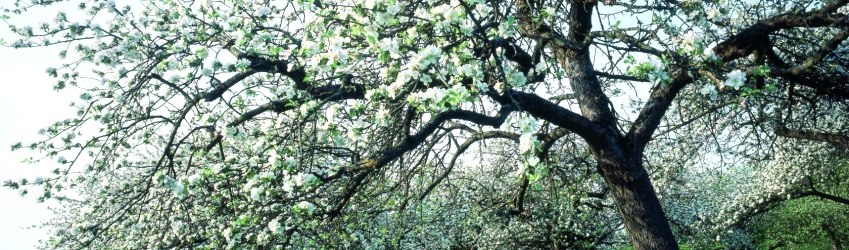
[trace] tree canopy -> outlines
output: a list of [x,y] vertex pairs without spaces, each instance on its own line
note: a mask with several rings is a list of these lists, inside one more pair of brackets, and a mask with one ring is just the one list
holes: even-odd
[[[48,70],[56,90],[76,89],[80,94],[75,118],[60,121],[43,130],[45,140],[11,146],[36,150],[61,164],[49,177],[4,182],[10,188],[40,187],[39,200],[59,200],[58,219],[44,224],[54,231],[44,248],[416,248],[532,248],[587,249],[591,248],[678,249],[679,244],[704,248],[754,246],[778,233],[769,223],[786,220],[792,210],[808,208],[810,197],[835,206],[827,210],[806,209],[809,214],[845,212],[849,192],[843,184],[849,171],[849,48],[849,1],[707,0],[411,0],[164,0],[129,2],[108,0],[18,1],[2,6],[3,19],[18,37],[7,37],[2,44],[15,47],[61,46],[60,62]],[[838,239],[848,230],[839,224],[809,224],[817,238]],[[32,13],[52,15],[40,24],[27,23]],[[764,244],[792,243],[792,236]]]

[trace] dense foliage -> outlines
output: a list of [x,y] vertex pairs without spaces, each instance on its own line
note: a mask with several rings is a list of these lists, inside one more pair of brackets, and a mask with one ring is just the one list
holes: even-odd
[[[45,224],[55,232],[45,243],[46,248],[410,248],[631,248],[650,249],[748,247],[799,241],[769,224],[801,220],[796,214],[824,219],[847,208],[845,181],[849,143],[849,49],[849,1],[615,0],[449,0],[167,0],[128,2],[107,0],[17,1],[3,5],[3,18],[17,37],[4,39],[4,45],[18,47],[62,46],[62,62],[47,70],[57,89],[80,89],[77,118],[57,122],[43,131],[46,140],[12,146],[37,150],[61,163],[52,176],[4,182],[10,188],[42,187],[38,199],[57,199],[59,219]],[[845,226],[809,220],[798,229],[830,239],[846,234]],[[44,23],[30,23],[30,13],[51,13]]]

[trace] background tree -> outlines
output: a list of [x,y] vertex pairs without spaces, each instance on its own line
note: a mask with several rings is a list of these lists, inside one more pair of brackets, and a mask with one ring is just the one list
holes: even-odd
[[[22,36],[7,44],[18,47],[66,45],[63,64],[46,72],[57,78],[56,89],[74,86],[83,90],[77,118],[61,121],[44,130],[47,140],[29,145],[68,166],[56,169],[53,177],[5,183],[14,188],[32,183],[44,187],[40,199],[54,198],[64,202],[49,247],[132,248],[217,248],[249,245],[311,247],[330,245],[420,248],[518,247],[587,248],[619,245],[626,236],[635,249],[677,249],[676,233],[688,242],[689,221],[714,229],[734,224],[697,219],[709,213],[674,206],[690,199],[699,181],[685,164],[736,166],[774,163],[786,167],[775,153],[782,136],[790,147],[809,141],[824,149],[847,148],[846,101],[849,96],[845,40],[849,36],[846,1],[533,1],[439,0],[417,1],[168,1],[164,0],[123,6],[111,1],[19,1],[4,9],[10,29]],[[34,26],[16,25],[14,17],[45,9],[56,14],[51,22]],[[778,186],[795,185],[799,178],[779,180]],[[720,191],[727,183],[711,182]]]

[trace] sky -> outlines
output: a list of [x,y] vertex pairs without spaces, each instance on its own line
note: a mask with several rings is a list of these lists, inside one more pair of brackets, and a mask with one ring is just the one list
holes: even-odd
[[[54,122],[75,117],[76,110],[69,106],[71,102],[78,99],[78,94],[70,87],[60,93],[53,90],[54,79],[46,74],[47,67],[60,67],[59,52],[62,48],[57,46],[25,49],[16,49],[0,46],[0,183],[6,180],[19,180],[23,178],[33,179],[39,176],[51,176],[51,170],[61,166],[53,159],[48,159],[36,164],[21,163],[26,157],[41,157],[38,153],[24,149],[12,152],[11,145],[20,141],[26,145],[44,138],[38,134],[39,130],[48,126]],[[55,202],[40,203],[36,201],[40,187],[30,191],[29,195],[21,197],[16,190],[0,187],[0,250],[11,249],[19,250],[34,249],[40,240],[48,240],[48,230],[32,227],[52,218],[52,212],[48,209],[48,205],[56,206]],[[52,20],[57,8],[36,8],[25,15],[12,17],[11,24],[35,26],[46,20]],[[0,22],[0,37],[7,41],[13,40],[16,36],[12,35],[4,23]],[[0,6],[10,7],[8,2],[0,0]]]
[[[76,97],[70,92],[57,92],[52,89],[54,80],[45,73],[46,67],[59,65],[57,48],[15,49],[0,46],[0,182],[11,179],[17,180],[23,177],[32,178],[39,176],[47,176],[51,169],[58,167],[56,161],[48,160],[38,164],[25,164],[21,162],[25,157],[37,155],[26,150],[10,151],[11,145],[17,142],[32,142],[42,138],[38,133],[39,129],[46,127],[53,122],[74,116],[74,110],[68,106]],[[47,203],[37,203],[35,195],[20,196],[17,191],[0,186],[0,241],[0,249],[34,249],[39,240],[46,239],[47,231],[42,229],[25,229],[51,218]],[[0,26],[0,37],[9,37],[5,26]]]

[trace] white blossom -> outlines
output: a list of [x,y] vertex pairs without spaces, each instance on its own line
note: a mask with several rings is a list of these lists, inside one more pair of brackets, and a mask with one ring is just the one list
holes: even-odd
[[441,49],[436,46],[430,45],[418,52],[412,60],[413,64],[409,67],[414,70],[421,70],[433,64],[436,64],[440,58],[442,54]]
[[401,10],[401,6],[400,3],[395,3],[397,4],[390,5],[386,7],[387,12],[393,15],[395,15]]
[[255,201],[260,201],[262,200],[265,189],[261,187],[255,187],[250,189],[250,198]]
[[720,22],[725,20],[725,18],[720,9],[714,8],[709,8],[706,13],[707,14],[707,18],[708,20]]
[[538,157],[534,156],[530,156],[527,160],[528,165],[532,167],[536,166],[540,161],[540,159]]
[[519,151],[524,153],[527,152],[531,151],[534,147],[535,142],[536,138],[531,134],[523,134],[520,136],[520,140]]
[[306,201],[302,201],[298,203],[297,208],[310,214],[312,214],[313,213],[315,209],[315,205],[313,203]]
[[505,72],[507,79],[507,83],[511,86],[517,87],[521,87],[525,85],[527,82],[527,77],[521,72],[514,69],[510,69]]
[[701,95],[711,96],[709,97],[713,100],[717,99],[718,93],[714,85],[710,84],[706,84],[702,86],[699,91]]
[[278,234],[283,232],[284,231],[282,225],[281,227],[280,220],[278,219],[273,219],[267,224],[269,231],[270,231],[274,234]]
[[744,85],[746,80],[746,74],[740,70],[735,70],[729,73],[728,73],[726,77],[727,79],[724,83],[724,85],[730,87],[734,89],[738,89]]
[[256,11],[256,15],[259,16],[266,16],[270,14],[271,14],[272,10],[271,8],[267,6],[263,6],[263,7]]

